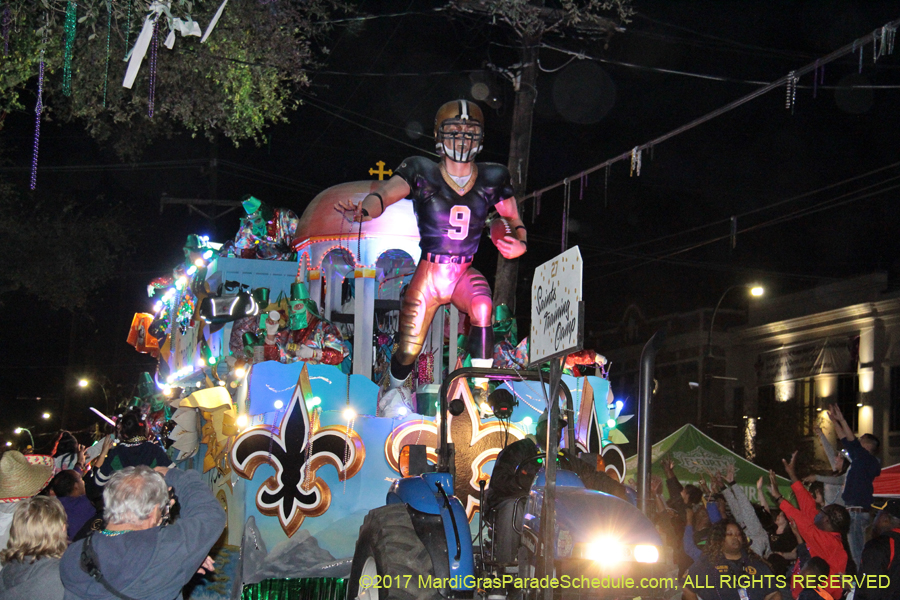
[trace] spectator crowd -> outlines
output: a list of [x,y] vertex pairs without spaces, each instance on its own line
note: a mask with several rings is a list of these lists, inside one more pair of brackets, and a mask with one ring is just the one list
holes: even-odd
[[733,465],[721,473],[708,473],[696,484],[681,484],[675,473],[675,464],[671,457],[662,458],[665,480],[655,475],[651,480],[656,524],[667,545],[671,548],[682,579],[682,599],[691,600],[900,600],[900,500],[873,497],[873,480],[880,474],[879,439],[871,434],[856,436],[835,404],[827,411],[842,448],[839,453],[819,427],[815,430],[832,469],[831,474],[809,474],[801,479],[798,473],[797,452],[782,460],[783,473],[790,481],[790,494],[779,488],[775,471],[770,469],[767,485],[762,477],[757,483],[756,503],[751,502],[743,487],[736,485]]
[[[194,575],[214,569],[208,554],[226,525],[224,512],[196,471],[176,469],[162,448],[147,438],[146,426],[137,411],[120,416],[115,446],[108,436],[93,461],[69,433],[60,437],[53,457],[7,451],[0,458],[0,599],[20,600],[99,599],[176,599]],[[678,567],[685,600],[900,600],[900,499],[881,499],[873,497],[873,480],[880,474],[879,440],[869,433],[856,437],[836,405],[828,411],[842,451],[838,453],[822,430],[816,432],[833,471],[829,474],[798,474],[797,452],[782,461],[783,474],[790,480],[790,492],[779,488],[775,471],[758,481],[754,504],[735,479],[734,467],[703,477],[697,484],[679,482],[671,456],[661,459],[664,477],[652,477],[653,518]],[[523,450],[534,454],[536,446]]]
[[0,456],[0,600],[146,599],[181,599],[184,587],[196,573],[203,574],[215,568],[209,553],[225,528],[225,513],[197,471],[176,469],[162,447],[149,439],[146,425],[139,411],[128,411],[117,421],[116,445],[110,435],[103,440],[98,456],[89,461],[85,450],[70,433],[62,432],[52,456],[26,455],[10,450]]

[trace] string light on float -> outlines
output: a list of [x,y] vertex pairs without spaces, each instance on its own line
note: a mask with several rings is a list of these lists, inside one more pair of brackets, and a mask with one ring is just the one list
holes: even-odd
[[236,424],[238,428],[242,430],[248,426],[249,422],[249,417],[245,414],[240,414],[236,419]]

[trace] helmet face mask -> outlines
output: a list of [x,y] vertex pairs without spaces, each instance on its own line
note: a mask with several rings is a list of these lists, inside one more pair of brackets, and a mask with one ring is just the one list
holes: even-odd
[[458,100],[444,104],[438,111],[435,121],[435,140],[438,153],[456,162],[472,162],[477,154],[481,150],[484,136],[483,115],[479,107],[465,100]]

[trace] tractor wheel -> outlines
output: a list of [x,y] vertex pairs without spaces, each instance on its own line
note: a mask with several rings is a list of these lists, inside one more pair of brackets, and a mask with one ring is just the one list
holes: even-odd
[[431,557],[416,533],[405,504],[392,504],[371,510],[361,526],[352,563],[347,600],[435,600],[441,597],[437,588],[419,587],[419,577],[427,579],[434,574]]

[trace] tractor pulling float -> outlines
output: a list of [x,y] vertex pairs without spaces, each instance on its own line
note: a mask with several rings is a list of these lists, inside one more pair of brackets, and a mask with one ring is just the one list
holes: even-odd
[[[662,597],[666,591],[596,587],[593,582],[661,576],[672,572],[654,526],[631,502],[585,488],[576,475],[556,469],[556,460],[545,461],[520,512],[509,522],[485,522],[478,511],[492,464],[506,443],[525,438],[544,409],[555,420],[561,399],[570,419],[563,445],[601,456],[607,472],[624,482],[624,458],[614,442],[626,441],[614,425],[631,417],[613,400],[605,374],[576,377],[561,373],[566,355],[582,350],[581,258],[576,247],[538,269],[534,281],[556,291],[543,294],[539,313],[533,301],[531,335],[525,344],[513,339],[510,349],[525,348],[534,368],[549,361],[551,370],[463,368],[456,341],[463,315],[451,309],[439,311],[414,374],[415,386],[400,393],[395,404],[384,407],[379,386],[403,289],[420,257],[412,203],[405,199],[386,208],[391,217],[349,227],[332,208],[342,199],[361,200],[377,182],[356,182],[335,186],[317,196],[298,220],[283,209],[273,210],[279,231],[268,231],[250,249],[270,243],[283,254],[278,261],[246,256],[246,244],[222,245],[189,235],[184,262],[150,285],[154,311],[136,314],[128,342],[158,358],[157,393],[144,396],[145,409],[179,467],[200,469],[229,515],[223,543],[243,547],[234,578],[237,590],[260,584],[246,571],[247,539],[258,539],[260,547],[289,546],[302,538],[332,560],[325,571],[312,568],[281,576],[306,581],[326,572],[332,584],[315,598],[408,598],[536,597],[545,591],[539,581],[587,578],[589,586],[549,589],[555,596]],[[508,391],[517,400],[516,421],[500,418],[469,387],[474,376]],[[492,557],[492,540],[511,531],[518,537],[517,561],[502,564]],[[295,330],[292,319],[299,308],[310,315]],[[552,426],[547,456],[556,456],[557,444]],[[288,252],[277,236],[289,239]],[[303,343],[313,349],[301,357]]]

